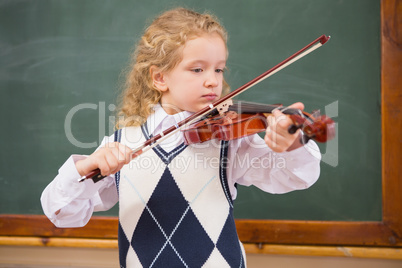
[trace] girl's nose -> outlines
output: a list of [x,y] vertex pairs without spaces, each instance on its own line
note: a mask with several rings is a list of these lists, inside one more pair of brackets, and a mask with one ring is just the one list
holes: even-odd
[[214,71],[212,72],[208,72],[208,73],[205,80],[205,87],[211,87],[213,88],[218,86],[219,84],[218,74]]

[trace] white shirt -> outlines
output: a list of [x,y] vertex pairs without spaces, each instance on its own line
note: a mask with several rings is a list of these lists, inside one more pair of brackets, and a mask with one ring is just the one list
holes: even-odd
[[[279,194],[301,189],[306,189],[316,182],[319,176],[321,155],[318,146],[311,140],[304,146],[290,152],[274,153],[257,134],[240,139],[229,141],[227,177],[230,190],[233,200],[237,195],[235,183],[246,186],[254,185],[266,192]],[[81,177],[75,166],[75,162],[88,157],[81,155],[71,155],[59,170],[58,174],[42,193],[41,199],[42,207],[46,216],[58,227],[82,227],[88,222],[94,211],[101,211],[108,210],[116,204],[118,199],[114,175],[109,176],[96,183],[91,180],[86,180],[82,182],[77,182]],[[149,134],[155,135],[189,116],[190,112],[184,112],[173,115],[168,115],[161,106],[157,105],[153,114],[148,118],[147,125]],[[170,151],[183,142],[183,134],[179,132],[164,141],[159,145],[166,151]],[[100,146],[101,147],[107,143],[114,141],[114,135],[104,138]],[[203,146],[202,142],[194,146]],[[60,213],[56,214],[59,209]]]

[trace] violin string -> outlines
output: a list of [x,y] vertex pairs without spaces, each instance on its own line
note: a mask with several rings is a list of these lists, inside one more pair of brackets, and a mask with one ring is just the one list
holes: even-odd
[[[292,111],[297,111],[295,112],[299,114],[299,115],[303,117],[303,114],[301,110],[299,109],[290,108],[289,106],[285,106],[287,107],[282,107],[284,108],[279,110],[283,113],[288,110],[292,109]],[[280,108],[279,106],[278,109]]]
[[279,105],[269,105],[251,102],[241,101],[237,101],[230,107],[229,108],[230,111],[234,111],[238,113],[272,113],[276,110],[280,110],[282,113],[287,114],[296,114],[308,120],[312,123],[314,122],[314,118],[312,118],[309,114],[303,113],[303,111],[299,109],[292,108],[288,106],[284,107]]
[[235,111],[239,113],[272,113],[276,110],[280,110],[282,112],[286,114],[297,114],[301,116],[303,116],[302,110],[298,109],[290,108],[289,106],[285,107],[284,107],[280,105],[269,105],[257,103],[240,101],[235,103],[228,109],[231,111]]
[[240,101],[235,103],[228,109],[231,111],[235,111],[239,113],[270,113],[272,112],[274,108],[279,107],[276,105],[269,105],[257,103]]

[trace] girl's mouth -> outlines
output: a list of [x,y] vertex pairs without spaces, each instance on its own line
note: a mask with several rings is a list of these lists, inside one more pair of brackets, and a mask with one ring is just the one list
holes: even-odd
[[206,94],[201,97],[208,99],[207,100],[213,101],[212,100],[216,99],[217,95],[213,93],[209,93],[211,94]]

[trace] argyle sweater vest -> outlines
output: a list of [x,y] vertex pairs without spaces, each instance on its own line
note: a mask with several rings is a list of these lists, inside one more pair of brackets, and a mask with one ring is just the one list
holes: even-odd
[[[116,175],[116,183],[119,196],[119,231],[118,235],[120,266],[129,268],[142,267],[245,267],[245,257],[243,248],[238,238],[233,217],[233,205],[228,186],[226,174],[227,141],[218,146],[206,143],[200,148],[182,144],[168,153],[159,146],[154,147],[133,160]],[[116,140],[132,148],[136,148],[149,138],[146,126],[125,128],[115,134]]]

